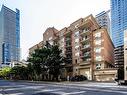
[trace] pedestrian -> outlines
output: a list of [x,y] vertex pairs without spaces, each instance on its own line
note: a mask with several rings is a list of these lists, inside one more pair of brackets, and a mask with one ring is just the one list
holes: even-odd
[[70,78],[68,74],[67,79],[67,81],[70,81]]

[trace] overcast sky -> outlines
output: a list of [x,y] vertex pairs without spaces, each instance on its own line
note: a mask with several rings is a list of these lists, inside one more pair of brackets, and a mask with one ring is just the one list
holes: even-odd
[[43,37],[43,32],[49,27],[54,27],[59,30],[65,27],[69,26],[69,24],[82,17],[83,18],[89,15],[89,14],[93,14],[94,16],[99,13],[110,9],[110,0],[0,0],[0,9],[2,5],[3,4],[13,10],[15,10],[15,8],[18,8],[20,11],[20,19],[21,45],[21,59],[26,59],[26,58],[28,55],[28,49],[32,46],[41,41],[42,41]]

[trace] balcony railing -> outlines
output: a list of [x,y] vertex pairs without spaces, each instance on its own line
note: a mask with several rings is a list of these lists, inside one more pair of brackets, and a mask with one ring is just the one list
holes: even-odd
[[80,41],[83,43],[87,41],[90,41],[90,38],[86,38],[88,39],[84,38]]
[[84,30],[79,34],[81,35],[85,34],[89,34],[91,32],[88,30]]
[[90,61],[84,61],[79,64],[81,66],[86,65],[90,65]]
[[91,58],[91,55],[89,54],[83,54],[82,58]]
[[81,50],[84,50],[90,48],[90,44],[86,45],[84,45]]
[[82,58],[84,62],[88,62],[91,61],[91,58]]
[[72,51],[66,51],[65,54],[72,54]]
[[70,41],[72,39],[70,38],[66,38],[65,41]]

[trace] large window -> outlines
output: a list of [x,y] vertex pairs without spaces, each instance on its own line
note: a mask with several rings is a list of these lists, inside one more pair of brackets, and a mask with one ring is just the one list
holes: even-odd
[[78,43],[79,42],[79,38],[76,38],[75,41],[75,43]]
[[96,69],[101,69],[101,64],[96,63],[98,64],[96,64]]
[[79,31],[78,31],[76,32],[75,33],[75,37],[79,37]]
[[62,44],[64,42],[64,38],[62,38],[61,40]]
[[80,55],[78,51],[76,54],[75,52],[75,56],[79,57],[78,56]]
[[97,61],[102,61],[102,57],[100,56],[96,56],[95,59]]
[[95,45],[101,45],[101,40],[95,40]]
[[95,33],[95,37],[97,38],[101,37],[101,32],[97,32],[99,33]]
[[100,53],[101,52],[101,48],[99,47],[97,47],[94,49],[95,53]]

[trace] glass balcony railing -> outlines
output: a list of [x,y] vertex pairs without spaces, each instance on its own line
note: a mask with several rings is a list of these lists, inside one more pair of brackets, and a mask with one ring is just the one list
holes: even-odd
[[85,45],[81,48],[84,49],[91,47],[90,46],[90,44],[86,45]]
[[92,60],[90,59],[92,58],[83,58],[83,61],[87,62]]
[[82,57],[89,58],[92,56],[90,54],[84,54],[84,56]]

